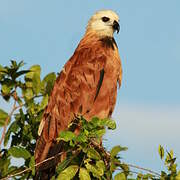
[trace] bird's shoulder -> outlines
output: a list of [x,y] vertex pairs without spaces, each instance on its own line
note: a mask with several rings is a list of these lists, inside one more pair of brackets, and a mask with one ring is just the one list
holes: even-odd
[[81,73],[88,73],[99,72],[108,64],[112,64],[114,68],[116,66],[119,70],[120,63],[120,59],[118,51],[117,46],[114,39],[110,38],[100,38],[100,39],[93,36],[91,37],[93,38],[83,38],[80,42],[74,53],[64,66],[57,79],[56,82],[58,88],[63,85],[64,82],[71,77],[72,79],[75,75],[76,77],[78,76],[83,74]]

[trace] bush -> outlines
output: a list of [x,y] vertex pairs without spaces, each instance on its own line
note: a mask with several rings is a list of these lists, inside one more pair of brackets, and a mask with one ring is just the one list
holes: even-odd
[[[44,110],[48,102],[48,98],[56,78],[56,73],[48,73],[41,81],[41,68],[39,65],[35,65],[27,70],[21,70],[24,64],[23,62],[18,63],[15,61],[11,61],[11,65],[4,67],[0,65],[0,82],[1,96],[3,100],[11,104],[13,101],[12,109],[8,115],[5,109],[0,109],[0,127],[2,130],[2,136],[0,142],[1,147],[0,152],[0,178],[5,179],[9,178],[14,179],[32,179],[35,175],[35,167],[44,165],[45,161],[35,165],[34,152],[39,124]],[[68,130],[60,133],[59,137],[56,139],[59,141],[63,141],[66,152],[66,159],[56,166],[56,172],[52,178],[53,179],[62,179],[60,180],[77,179],[85,180],[92,179],[116,179],[114,180],[133,179],[136,175],[136,179],[180,179],[180,171],[177,171],[176,159],[173,155],[173,151],[167,152],[165,157],[163,146],[159,146],[159,154],[164,163],[167,168],[167,172],[162,171],[160,174],[144,168],[122,162],[119,153],[128,149],[126,147],[116,146],[109,151],[104,148],[102,144],[102,137],[105,133],[107,128],[112,130],[116,128],[116,125],[114,121],[110,119],[99,119],[98,117],[94,117],[89,123],[82,117],[77,117],[69,126]],[[74,134],[72,130],[74,125],[81,127],[78,135]],[[21,159],[20,163],[13,163],[13,159]],[[132,172],[131,168],[137,169],[137,172]],[[140,171],[145,173],[143,174],[139,173]],[[47,159],[46,162],[47,162],[51,159]],[[59,156],[60,154],[55,155]]]

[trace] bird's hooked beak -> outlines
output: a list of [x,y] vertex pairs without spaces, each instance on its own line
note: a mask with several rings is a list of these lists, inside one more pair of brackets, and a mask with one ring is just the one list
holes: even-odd
[[115,20],[113,23],[113,28],[115,32],[116,30],[118,34],[120,30],[120,26],[119,23]]

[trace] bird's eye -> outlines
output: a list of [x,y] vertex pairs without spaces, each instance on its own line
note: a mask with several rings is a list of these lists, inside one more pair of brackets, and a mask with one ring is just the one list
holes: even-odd
[[109,18],[104,16],[103,18],[102,16],[102,21],[105,22],[109,21],[111,19]]

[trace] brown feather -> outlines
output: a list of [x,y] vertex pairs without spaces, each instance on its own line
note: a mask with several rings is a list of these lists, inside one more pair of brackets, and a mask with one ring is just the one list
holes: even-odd
[[[51,151],[52,153],[53,147],[58,148],[54,145],[56,144],[56,139],[59,133],[67,128],[69,124],[74,118],[76,116],[80,114],[84,116],[89,121],[93,116],[97,116],[101,118],[109,117],[112,113],[115,105],[117,92],[117,81],[121,85],[122,74],[120,58],[119,56],[117,47],[111,39],[102,40],[94,33],[87,33],[81,41],[70,60],[66,63],[64,67],[56,81],[50,97],[48,105],[44,112],[39,132],[40,137],[39,138],[36,145],[35,154],[36,163],[42,161],[48,157],[52,156]],[[62,151],[62,147],[58,147],[60,148],[56,152]],[[108,43],[112,42],[112,45],[107,45],[107,41]],[[103,77],[102,74],[102,69],[103,71]]]

